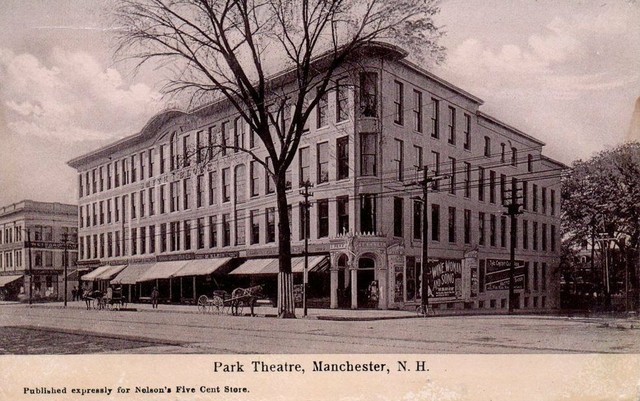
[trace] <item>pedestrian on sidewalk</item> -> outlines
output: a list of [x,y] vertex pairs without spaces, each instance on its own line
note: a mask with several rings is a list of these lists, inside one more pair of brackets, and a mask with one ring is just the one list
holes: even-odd
[[157,287],[154,287],[151,294],[152,308],[154,308],[154,309],[158,307],[158,299],[159,293]]
[[75,286],[74,286],[71,292],[72,292],[72,301],[76,301],[78,293],[77,287]]

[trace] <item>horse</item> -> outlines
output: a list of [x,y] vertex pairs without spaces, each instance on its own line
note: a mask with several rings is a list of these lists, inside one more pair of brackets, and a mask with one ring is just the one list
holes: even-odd
[[97,309],[104,309],[104,295],[101,291],[97,290],[84,290],[82,297],[86,304],[87,310],[91,309],[92,301],[95,301]]
[[248,306],[250,308],[251,316],[254,317],[254,308],[257,300],[263,297],[263,286],[261,285],[251,287],[247,288],[238,288],[234,290],[231,294],[231,301],[230,303],[231,307],[232,315],[236,316],[239,315],[240,308],[244,306]]

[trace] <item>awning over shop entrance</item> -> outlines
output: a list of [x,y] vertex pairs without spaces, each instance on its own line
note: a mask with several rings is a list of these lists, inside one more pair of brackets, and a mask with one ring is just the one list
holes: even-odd
[[126,268],[126,265],[107,265],[99,267],[90,273],[81,276],[81,280],[86,281],[109,280]]
[[175,275],[178,271],[187,265],[191,260],[182,260],[178,261],[157,262],[154,265],[138,278],[138,282],[148,281],[158,279],[166,279],[170,278]]
[[154,266],[153,262],[148,264],[133,264],[128,266],[118,274],[115,278],[110,281],[110,284],[115,285],[132,284],[136,284],[141,276]]
[[0,287],[4,287],[4,286],[17,280],[23,277],[22,275],[9,275],[5,276],[0,276]]
[[174,273],[172,277],[195,276],[202,275],[206,275],[211,274],[228,263],[232,258],[213,258],[211,259],[198,259],[189,261],[187,264],[175,273]]
[[[279,262],[277,258],[273,259],[252,259],[248,260],[229,274],[236,275],[252,275],[277,274],[279,270]],[[308,272],[316,272],[325,270],[328,265],[328,256],[310,256],[308,259]],[[302,273],[304,270],[304,257],[294,257],[291,262],[292,264],[292,273]]]

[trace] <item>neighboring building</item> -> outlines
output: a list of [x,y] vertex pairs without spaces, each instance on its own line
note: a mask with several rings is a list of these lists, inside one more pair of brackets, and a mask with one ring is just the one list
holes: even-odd
[[[64,272],[65,254],[68,258],[68,275],[76,271],[78,237],[77,218],[78,206],[68,204],[40,202],[26,200],[0,208],[0,297],[10,300],[28,300],[30,295],[29,287],[31,282],[31,297],[32,301],[45,300],[64,300]],[[77,280],[67,282],[68,300],[70,300],[73,286],[77,284]]]
[[[437,308],[506,309],[508,293],[509,227],[500,198],[515,181],[525,189],[524,214],[518,216],[518,239],[516,256],[519,266],[516,283],[519,309],[558,307],[559,221],[561,164],[541,155],[542,142],[478,110],[483,101],[405,60],[406,53],[396,47],[374,46],[358,57],[358,67],[336,75],[337,90],[328,94],[315,110],[291,167],[289,197],[295,273],[302,272],[301,256],[305,234],[302,223],[300,182],[314,182],[309,234],[311,261],[309,292],[315,304],[337,307],[411,308],[420,303],[421,254],[423,237],[421,203],[414,198],[422,193],[418,186],[407,186],[422,176],[418,169],[427,164],[430,174],[448,174],[429,195],[429,259],[433,275],[431,303]],[[277,233],[275,195],[262,167],[243,153],[228,149],[213,156],[207,151],[212,143],[242,144],[264,157],[266,153],[226,100],[190,112],[168,111],[153,117],[141,132],[68,162],[79,171],[80,262],[125,267],[113,280],[113,284],[130,284],[130,297],[148,296],[152,287],[158,284],[162,296],[174,301],[191,300],[220,286],[230,288],[241,284],[265,283],[271,295],[277,270]],[[369,297],[374,280],[379,296]]]

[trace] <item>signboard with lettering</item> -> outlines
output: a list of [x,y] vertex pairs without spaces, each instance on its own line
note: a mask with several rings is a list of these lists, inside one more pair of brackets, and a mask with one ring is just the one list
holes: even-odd
[[462,298],[462,264],[460,259],[430,259],[428,262],[429,271],[431,274],[430,280],[430,285],[434,298],[454,298],[458,299]]
[[[509,290],[510,272],[510,260],[496,259],[487,259],[486,262],[485,288],[487,291],[504,290]],[[524,267],[524,261],[520,260],[515,260],[514,284],[515,282],[514,289],[524,289],[524,278],[525,274]]]

